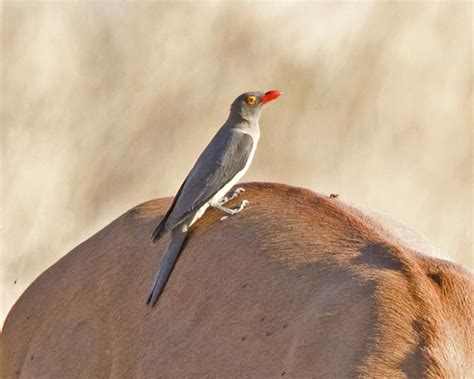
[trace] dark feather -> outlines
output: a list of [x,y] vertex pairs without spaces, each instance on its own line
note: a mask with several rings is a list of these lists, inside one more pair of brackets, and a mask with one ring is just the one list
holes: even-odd
[[179,189],[173,200],[172,204],[171,204],[169,209],[151,235],[152,241],[154,243],[157,241],[168,231],[166,227],[166,222],[174,207],[186,182],[186,180],[185,180]]
[[175,197],[168,211],[152,234],[153,241],[157,241],[161,236],[181,223],[198,210],[241,171],[245,166],[252,150],[253,140],[251,136],[233,128],[231,129],[224,125],[203,152],[197,161]]
[[184,224],[180,227],[173,229],[170,242],[161,260],[159,269],[157,273],[148,298],[147,303],[153,307],[156,303],[164,288],[172,271],[183,246],[187,233],[187,225]]

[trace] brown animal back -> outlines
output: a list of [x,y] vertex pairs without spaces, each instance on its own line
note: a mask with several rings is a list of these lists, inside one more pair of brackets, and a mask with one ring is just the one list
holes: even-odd
[[284,185],[253,183],[244,185],[247,191],[241,197],[250,200],[250,205],[240,214],[220,222],[220,212],[211,209],[191,230],[187,242],[163,294],[155,308],[145,306],[148,289],[169,237],[153,245],[148,237],[171,199],[152,200],[131,210],[73,250],[40,276],[21,297],[8,316],[3,332],[4,362],[3,374],[7,377],[203,377],[353,377],[357,375],[393,377],[405,376],[462,377],[472,368],[472,287],[472,277],[456,265],[426,257],[398,245],[380,229],[336,200],[305,190]]

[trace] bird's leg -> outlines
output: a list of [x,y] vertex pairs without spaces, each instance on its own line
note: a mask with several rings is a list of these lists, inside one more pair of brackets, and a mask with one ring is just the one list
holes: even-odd
[[235,208],[232,208],[232,209],[234,213],[232,214],[236,214],[239,213],[244,210],[244,209],[250,202],[247,200],[243,200],[242,202],[238,204]]
[[240,195],[241,193],[245,192],[245,189],[241,187],[239,187],[233,191],[229,196],[224,196],[224,197],[220,199],[219,204],[222,205],[234,199]]
[[235,198],[246,191],[245,190],[243,187],[239,187],[235,189],[231,194],[229,198],[229,200],[231,200]]
[[249,202],[246,200],[244,200],[234,208],[229,208],[225,207],[221,204],[215,204],[213,207],[226,213],[230,215],[234,215],[242,211]]
[[[229,208],[225,207],[221,204],[217,204],[213,206],[213,207],[226,213],[229,215],[234,215],[241,212],[249,203],[249,201],[248,200],[244,200],[234,208]],[[224,216],[219,220],[223,221],[229,216]]]

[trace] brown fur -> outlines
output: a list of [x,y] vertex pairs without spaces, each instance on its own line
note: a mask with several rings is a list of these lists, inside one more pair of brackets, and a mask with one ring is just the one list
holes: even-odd
[[282,185],[254,183],[244,185],[248,192],[241,196],[251,203],[241,214],[219,223],[220,212],[211,210],[192,228],[183,252],[156,308],[145,307],[149,286],[169,237],[152,246],[149,236],[158,219],[166,210],[171,199],[152,200],[131,210],[73,250],[44,273],[30,286],[10,312],[3,331],[4,377],[203,377],[321,377],[340,378],[361,375],[367,377],[426,377],[463,378],[473,373],[473,277],[455,264],[425,256],[398,243],[391,233],[373,219],[340,201],[305,190]]

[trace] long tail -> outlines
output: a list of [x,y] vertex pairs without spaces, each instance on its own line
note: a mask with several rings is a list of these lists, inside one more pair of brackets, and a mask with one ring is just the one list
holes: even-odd
[[148,304],[153,307],[156,303],[164,288],[179,255],[187,235],[188,225],[185,223],[178,226],[171,231],[171,240],[161,260],[159,269],[156,275],[147,303]]
[[165,228],[166,218],[163,218],[163,219],[154,230],[151,236],[152,242],[155,243],[159,240],[166,231]]

